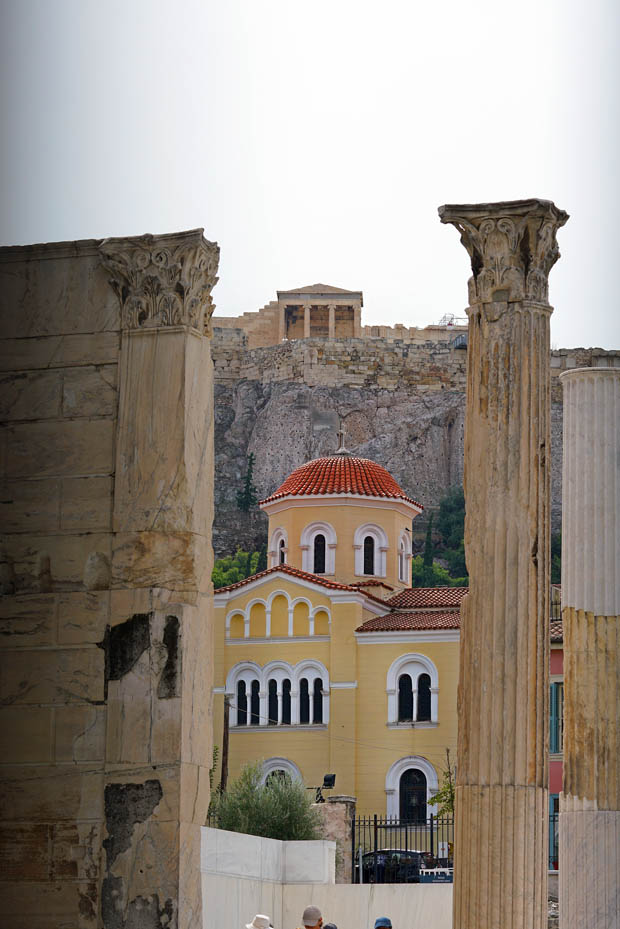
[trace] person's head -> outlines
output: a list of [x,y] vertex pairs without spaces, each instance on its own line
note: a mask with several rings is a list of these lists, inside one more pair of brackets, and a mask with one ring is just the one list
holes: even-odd
[[337,929],[337,926],[333,923],[329,923],[325,924],[324,922],[322,929]]
[[392,925],[391,921],[389,917],[380,917],[375,920],[374,929],[392,929]]
[[245,924],[246,929],[268,929],[271,925],[270,919],[268,916],[261,914],[256,914],[253,920],[250,924]]
[[323,925],[322,915],[320,909],[313,905],[311,905],[306,907],[302,915],[302,925],[311,929],[320,929]]

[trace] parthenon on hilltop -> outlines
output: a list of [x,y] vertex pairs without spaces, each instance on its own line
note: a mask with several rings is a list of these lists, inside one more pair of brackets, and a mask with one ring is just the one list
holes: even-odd
[[218,328],[243,329],[248,339],[248,348],[259,348],[278,344],[283,341],[309,338],[330,339],[355,338],[378,338],[397,339],[409,342],[417,342],[450,340],[458,334],[467,330],[466,319],[461,320],[451,315],[446,316],[436,325],[430,325],[422,328],[405,326],[399,323],[394,326],[361,326],[361,310],[363,303],[363,291],[354,291],[319,283],[290,290],[277,290],[277,300],[270,302],[257,311],[246,312],[236,317],[215,317],[214,322]]

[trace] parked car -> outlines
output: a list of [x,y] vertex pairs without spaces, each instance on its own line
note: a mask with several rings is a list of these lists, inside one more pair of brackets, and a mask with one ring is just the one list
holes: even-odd
[[[362,883],[420,883],[420,870],[426,866],[425,857],[426,853],[416,850],[390,849],[379,849],[376,853],[372,851],[362,855]],[[359,860],[356,860],[356,882],[359,882]]]

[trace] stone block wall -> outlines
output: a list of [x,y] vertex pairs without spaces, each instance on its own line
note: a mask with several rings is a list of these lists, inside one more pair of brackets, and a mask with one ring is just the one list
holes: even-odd
[[[0,406],[1,430],[0,652],[0,818],[3,822],[0,903],[3,921],[13,929],[55,926],[157,929],[200,924],[199,835],[207,808],[210,755],[210,598],[212,494],[212,380],[208,337],[208,292],[215,281],[217,250],[196,231],[176,236],[66,243],[0,250]],[[182,306],[165,290],[191,277]],[[150,300],[146,276],[162,283],[156,299]],[[198,318],[188,315],[193,296],[200,307]]]

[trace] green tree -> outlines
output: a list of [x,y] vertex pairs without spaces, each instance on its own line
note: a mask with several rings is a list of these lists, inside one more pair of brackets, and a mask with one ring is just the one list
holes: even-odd
[[260,551],[246,552],[238,548],[235,554],[226,556],[215,561],[212,577],[212,581],[215,589],[233,584],[250,576],[261,570],[258,566],[260,562]]
[[237,492],[237,505],[239,509],[245,512],[249,512],[251,508],[255,506],[258,500],[256,487],[252,484],[255,455],[251,452],[247,459],[247,468],[244,480],[244,485],[243,490]]
[[265,542],[259,550],[258,555],[256,570],[257,573],[267,569],[267,546]]
[[456,768],[451,762],[449,748],[446,748],[446,762],[442,772],[441,787],[431,796],[431,802],[438,804],[438,816],[447,816],[454,813]]
[[432,535],[433,515],[431,514],[427,528],[423,561],[424,568],[430,568],[433,564],[433,548]]
[[457,486],[450,489],[440,502],[437,525],[445,546],[450,549],[458,549],[464,536],[465,502],[463,486]]
[[288,774],[273,775],[262,785],[262,763],[258,761],[243,768],[238,778],[229,785],[225,793],[216,797],[212,809],[218,827],[226,830],[282,840],[312,840],[320,837],[321,822],[319,813],[312,804],[312,798],[302,784],[293,781]]
[[468,586],[468,577],[452,577],[447,569],[435,562],[429,567],[424,565],[423,556],[419,555],[412,558],[412,587],[427,587]]

